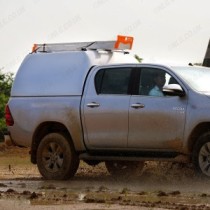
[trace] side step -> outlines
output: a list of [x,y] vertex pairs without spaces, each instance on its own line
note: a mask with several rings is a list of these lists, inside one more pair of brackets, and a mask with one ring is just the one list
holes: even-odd
[[172,162],[189,163],[190,161],[190,160],[189,156],[180,154],[172,157],[164,156],[166,157],[160,156],[161,157],[154,156],[156,157],[142,156],[116,156],[98,155],[94,155],[87,153],[83,153],[79,155],[79,158],[82,160],[86,160],[103,161],[113,161],[111,160],[120,161],[167,161]]

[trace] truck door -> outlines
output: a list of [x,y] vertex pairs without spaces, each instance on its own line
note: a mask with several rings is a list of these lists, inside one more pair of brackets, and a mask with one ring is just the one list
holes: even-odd
[[128,113],[130,98],[129,89],[130,77],[131,79],[132,66],[120,66],[122,67],[97,68],[92,71],[89,76],[86,85],[82,102],[82,110],[84,133],[84,137],[86,146],[90,149],[96,149],[123,148],[127,147],[128,125]]
[[160,76],[164,77],[163,80],[164,85],[172,83],[174,84],[178,82],[172,77],[168,73],[162,69],[146,67],[139,69],[140,73],[139,86],[138,94],[131,96],[129,111],[129,127],[128,148],[134,148],[140,150],[179,150],[182,146],[182,141],[184,132],[186,111],[187,103],[187,97],[173,96],[168,96],[164,95],[161,91],[159,93],[157,84],[155,84],[157,72],[160,72]]

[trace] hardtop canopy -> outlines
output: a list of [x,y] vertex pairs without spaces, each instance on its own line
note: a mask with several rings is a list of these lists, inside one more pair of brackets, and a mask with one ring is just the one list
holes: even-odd
[[97,65],[113,64],[128,63],[137,63],[137,60],[132,55],[118,52],[104,52],[96,51],[90,50],[92,51],[70,51],[47,53],[33,53],[26,56],[19,69],[16,75],[11,92],[11,96],[54,96],[81,95],[82,93],[84,82],[88,72],[92,66]]

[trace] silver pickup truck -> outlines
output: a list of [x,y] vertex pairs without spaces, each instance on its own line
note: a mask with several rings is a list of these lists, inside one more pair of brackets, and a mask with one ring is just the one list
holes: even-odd
[[139,64],[134,57],[123,50],[113,50],[105,48],[103,43],[96,43],[81,43],[76,43],[76,47],[72,45],[38,45],[23,61],[16,75],[11,92],[11,96],[6,108],[5,115],[10,137],[14,144],[31,148],[31,162],[38,165],[38,169],[45,179],[67,179],[74,176],[78,168],[80,159],[91,165],[95,165],[104,161],[109,172],[114,175],[133,173],[142,169],[146,160],[185,162],[193,163],[199,174],[210,177],[210,68],[187,66],[168,66],[153,64]]

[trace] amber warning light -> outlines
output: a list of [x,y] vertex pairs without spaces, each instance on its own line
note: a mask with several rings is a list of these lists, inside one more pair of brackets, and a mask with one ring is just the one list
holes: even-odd
[[37,44],[34,44],[32,48],[32,53],[36,51],[37,49]]
[[126,47],[126,49],[130,49],[130,50],[132,49],[133,41],[134,38],[129,36],[124,36],[118,35],[117,40],[115,43],[115,49],[119,49],[123,47],[120,45],[125,45]]

